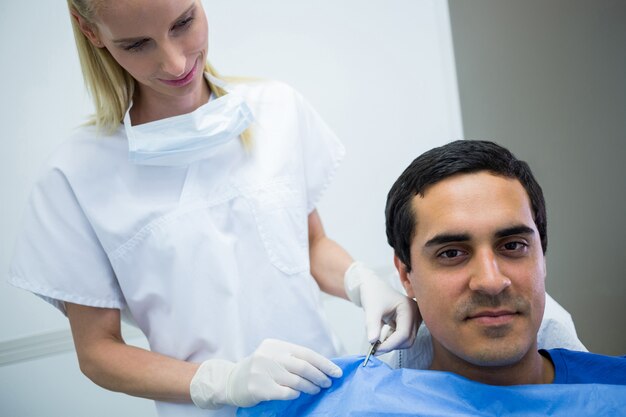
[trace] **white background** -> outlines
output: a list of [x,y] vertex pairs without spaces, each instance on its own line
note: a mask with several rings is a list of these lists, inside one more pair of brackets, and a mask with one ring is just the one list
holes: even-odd
[[[446,1],[428,0],[359,1],[355,0],[279,1],[225,0],[204,2],[210,25],[209,59],[222,74],[260,77],[285,81],[297,89],[310,101],[345,144],[348,154],[319,208],[327,233],[350,251],[352,255],[385,274],[391,271],[391,252],[385,239],[383,207],[388,189],[407,164],[426,149],[462,136],[447,6]],[[0,270],[7,271],[22,211],[40,166],[73,127],[79,124],[92,109],[89,97],[85,94],[64,2],[13,2],[2,0],[0,7],[0,78],[3,90],[0,99],[2,150],[0,157],[0,187],[2,198],[0,217]],[[79,372],[73,352],[0,367],[0,414],[20,416],[70,416],[152,415],[151,402],[104,391],[87,381]],[[55,310],[30,294],[10,287],[3,279],[0,285],[0,342],[67,328],[67,321]],[[329,301],[326,308],[348,349],[353,351],[360,346],[363,325],[357,311],[344,301]]]

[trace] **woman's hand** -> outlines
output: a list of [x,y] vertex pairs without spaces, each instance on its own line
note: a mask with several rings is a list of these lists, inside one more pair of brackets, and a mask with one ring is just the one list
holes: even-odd
[[382,327],[386,323],[393,330],[377,349],[377,353],[384,353],[392,350],[408,348],[413,344],[421,319],[416,302],[397,291],[388,283],[377,277],[375,273],[360,262],[353,262],[344,275],[345,289],[349,299],[355,304],[364,308],[366,321],[367,337],[370,343],[380,340]]
[[328,359],[308,348],[274,339],[265,339],[253,354],[237,363],[216,359],[207,360],[200,367],[191,381],[190,390],[192,400],[198,407],[216,409],[226,404],[241,407],[251,407],[262,401],[275,400],[289,400],[297,398],[301,392],[316,394],[323,388],[328,388],[332,384],[330,377],[340,377],[342,373],[341,369]]

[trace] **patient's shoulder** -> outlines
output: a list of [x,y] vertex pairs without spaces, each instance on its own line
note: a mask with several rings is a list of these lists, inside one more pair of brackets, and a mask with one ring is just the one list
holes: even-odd
[[566,349],[551,349],[541,351],[541,353],[550,358],[555,368],[555,378],[554,383],[567,384],[595,383],[621,385],[626,385],[626,356],[610,356],[586,352],[574,351]]

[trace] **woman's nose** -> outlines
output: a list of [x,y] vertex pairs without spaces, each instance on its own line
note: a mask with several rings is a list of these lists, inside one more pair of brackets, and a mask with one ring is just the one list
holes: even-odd
[[186,59],[185,54],[174,45],[172,44],[168,44],[163,47],[161,54],[161,67],[162,71],[172,76],[173,79],[179,78],[185,74],[186,64]]

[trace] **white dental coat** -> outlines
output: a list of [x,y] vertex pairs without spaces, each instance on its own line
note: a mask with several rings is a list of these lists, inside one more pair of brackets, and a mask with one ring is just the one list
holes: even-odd
[[[252,353],[264,338],[275,338],[306,346],[330,358],[338,353],[338,345],[321,310],[318,287],[309,269],[307,217],[331,180],[345,150],[332,132],[300,95],[287,86],[273,81],[232,85],[234,93],[242,95],[255,116],[253,148],[246,152],[238,139],[218,148],[205,160],[181,167],[136,166],[128,161],[128,143],[122,126],[111,136],[100,136],[94,128],[80,128],[74,137],[55,153],[34,189],[28,203],[9,276],[12,285],[34,292],[64,312],[62,301],[97,307],[114,308],[130,314],[149,340],[151,350],[186,361],[200,362],[211,357],[236,361]],[[233,416],[235,409],[227,406],[217,411],[200,410],[193,405],[157,402],[158,416]]]

